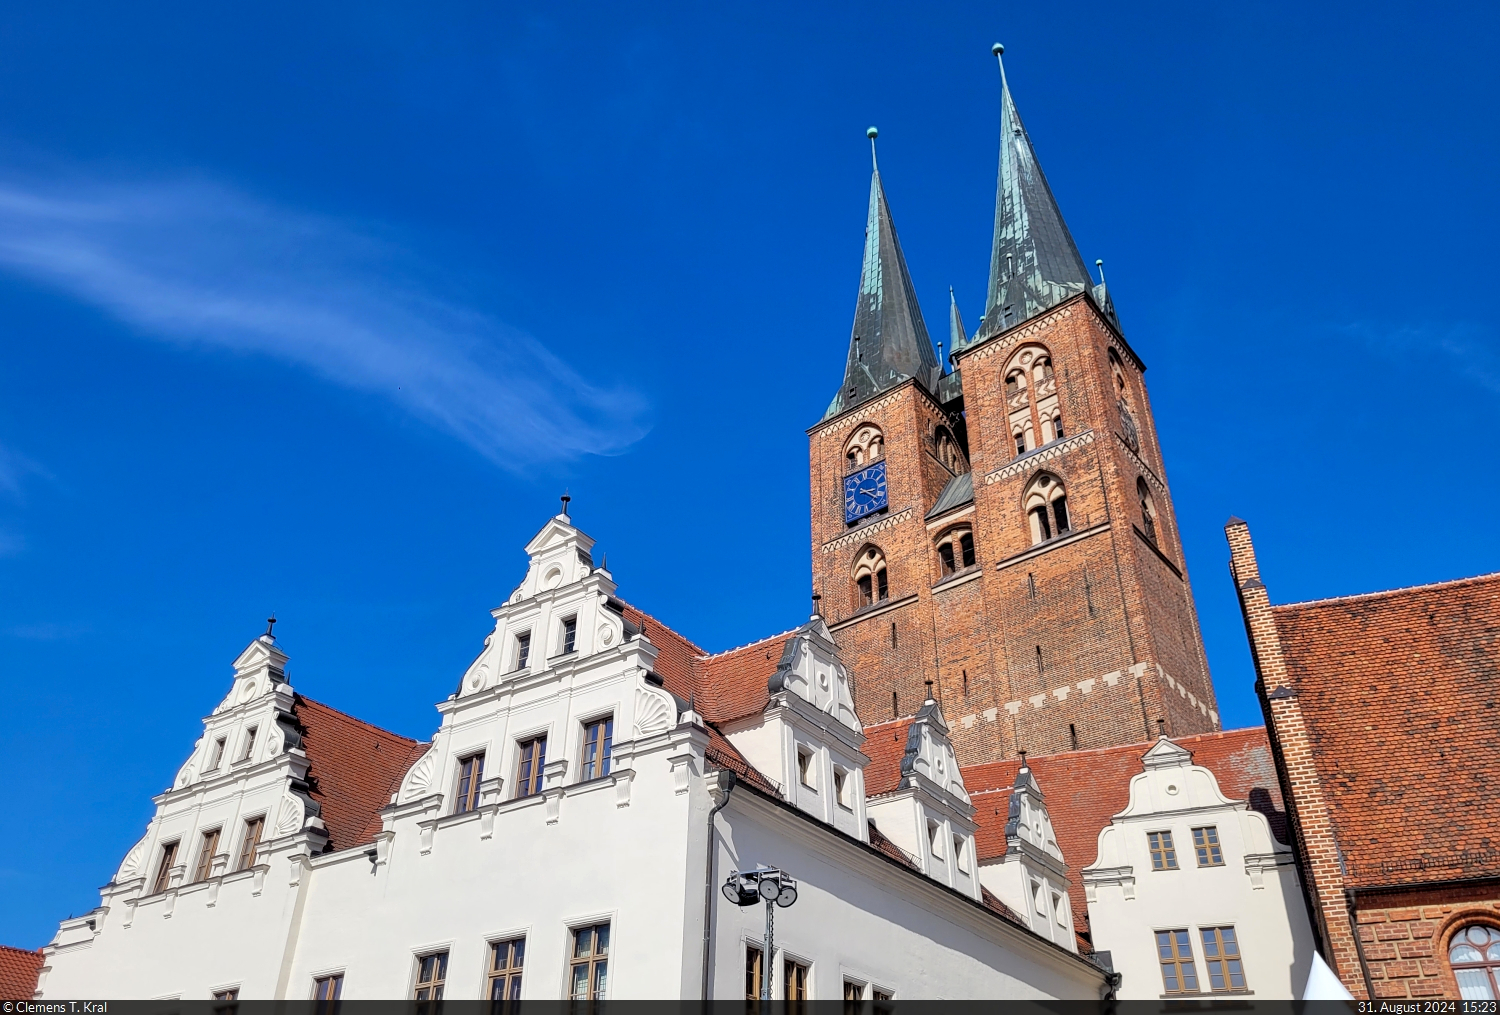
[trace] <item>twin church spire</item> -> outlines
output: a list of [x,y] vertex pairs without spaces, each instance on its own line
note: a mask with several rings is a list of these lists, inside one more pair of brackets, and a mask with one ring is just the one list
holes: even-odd
[[[1103,287],[1094,285],[1053,197],[1013,99],[1001,60],[1001,138],[990,276],[984,317],[974,337],[965,336],[956,302],[950,302],[951,353],[1014,326],[1089,288],[1110,317],[1114,316]],[[912,378],[934,393],[942,374],[920,310],[884,192],[877,164],[873,170],[861,281],[843,385],[823,417],[828,419]],[[999,60],[1004,49],[997,44],[993,50]],[[872,155],[876,131],[871,127]]]

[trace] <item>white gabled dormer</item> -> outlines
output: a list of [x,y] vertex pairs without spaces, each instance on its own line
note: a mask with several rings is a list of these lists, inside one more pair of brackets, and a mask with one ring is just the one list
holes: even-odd
[[931,697],[930,684],[927,699],[909,724],[897,790],[869,799],[866,809],[880,831],[917,861],[926,875],[978,900],[982,893],[977,874],[974,809],[965,788],[940,705]]
[[[1155,936],[1166,928],[1184,928],[1184,943],[1169,942],[1170,946],[1191,948],[1197,957],[1206,958],[1203,933],[1231,934],[1246,969],[1258,973],[1250,987],[1273,996],[1293,996],[1305,981],[1312,959],[1312,936],[1290,848],[1274,840],[1268,820],[1245,801],[1226,798],[1212,769],[1193,763],[1192,753],[1163,735],[1141,758],[1143,770],[1131,778],[1127,805],[1099,833],[1097,859],[1079,872],[1086,892],[1094,948],[1109,953],[1113,969],[1124,975],[1120,998],[1158,998],[1164,989]],[[1199,972],[1202,989],[1209,990],[1206,972]]]
[[1077,951],[1077,941],[1073,930],[1070,885],[1066,866],[1039,783],[1024,759],[1011,789],[1005,830],[1006,852],[986,862],[980,869],[980,878],[984,885],[1014,911],[1025,918],[1033,931],[1071,951]]
[[723,732],[753,766],[780,783],[787,802],[860,840],[868,841],[863,772],[869,760],[862,752],[865,737],[853,704],[848,672],[823,618],[816,614],[788,636],[776,668],[767,683],[768,700],[763,712],[725,725]]

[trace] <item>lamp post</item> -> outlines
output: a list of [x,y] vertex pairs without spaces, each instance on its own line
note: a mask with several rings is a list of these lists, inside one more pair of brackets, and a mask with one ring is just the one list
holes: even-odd
[[796,901],[798,894],[796,881],[784,872],[776,868],[760,867],[746,872],[732,871],[722,888],[722,892],[729,901],[744,908],[764,899],[766,910],[765,950],[765,968],[761,992],[761,1000],[771,1001],[771,986],[774,967],[774,912],[776,907],[787,908]]

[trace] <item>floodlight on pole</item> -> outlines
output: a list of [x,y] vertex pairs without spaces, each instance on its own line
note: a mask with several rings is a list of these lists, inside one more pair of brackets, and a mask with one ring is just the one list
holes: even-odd
[[798,897],[797,882],[780,869],[763,867],[744,872],[732,871],[722,888],[724,896],[731,902],[742,907],[752,905],[763,899],[766,907],[766,922],[765,945],[761,999],[769,1001],[771,997],[771,987],[775,956],[774,943],[774,912],[777,907],[786,908],[794,904]]

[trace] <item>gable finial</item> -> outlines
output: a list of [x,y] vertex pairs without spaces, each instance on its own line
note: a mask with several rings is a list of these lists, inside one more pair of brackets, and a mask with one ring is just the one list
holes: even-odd
[[992,54],[996,57],[1002,80],[1002,86],[1008,89],[1008,83],[1006,82],[1003,58],[1004,46],[997,42],[992,45]]
[[1159,737],[1166,737],[1167,735],[1165,727],[1165,719],[1159,716],[1156,720],[1158,727],[1158,733]]
[[267,619],[268,628],[262,637],[266,638],[274,642],[275,638],[273,630],[277,619],[274,612]]
[[1024,749],[1019,749],[1018,752],[1020,759],[1020,770],[1027,770],[1027,757],[1028,751]]
[[1095,265],[1099,273],[1100,284],[1103,285],[1106,283],[1104,271],[1104,263],[1102,259],[1096,259]]
[[928,679],[924,681],[926,688],[926,698],[924,704],[929,703],[933,703],[935,700],[933,694],[933,688],[934,680]]
[[870,126],[866,132],[867,136],[870,140],[872,159],[872,167],[874,171],[878,173],[878,161],[876,155],[876,140],[878,136],[878,129],[874,126]]
[[811,597],[813,605],[813,613],[814,617],[821,617],[820,602],[822,597],[820,593],[814,592]]
[[560,499],[562,506],[561,516],[565,518],[569,518],[569,504],[572,498],[569,494],[567,488]]

